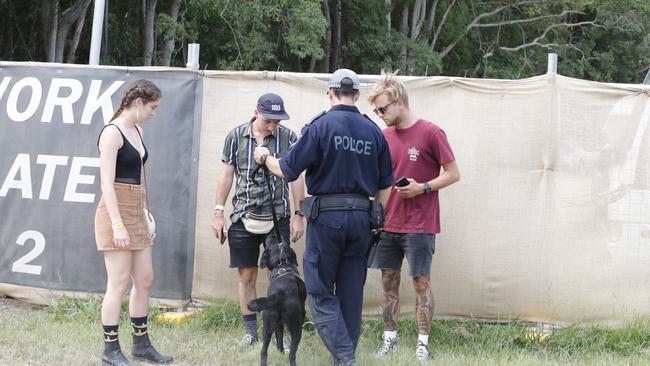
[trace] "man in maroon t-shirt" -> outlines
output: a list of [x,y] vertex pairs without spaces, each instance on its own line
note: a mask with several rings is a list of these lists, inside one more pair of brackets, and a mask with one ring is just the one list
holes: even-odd
[[416,294],[416,317],[419,333],[415,356],[422,361],[428,359],[428,337],[434,306],[430,285],[430,271],[435,245],[435,235],[440,232],[440,227],[438,191],[458,181],[460,176],[453,152],[442,129],[429,121],[417,118],[409,108],[408,96],[404,86],[394,74],[385,74],[373,91],[368,101],[375,106],[374,112],[389,126],[383,131],[390,148],[394,176],[398,179],[387,201],[385,222],[379,243],[371,255],[368,267],[382,270],[383,291],[384,345],[375,353],[380,358],[397,348],[397,322],[399,314],[399,290],[403,257],[407,258]]

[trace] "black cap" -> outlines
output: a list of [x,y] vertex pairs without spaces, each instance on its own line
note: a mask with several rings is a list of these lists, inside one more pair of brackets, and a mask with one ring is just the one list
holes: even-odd
[[257,104],[257,111],[262,114],[265,118],[273,120],[286,120],[290,118],[285,109],[283,99],[279,95],[272,93],[268,93],[259,97]]

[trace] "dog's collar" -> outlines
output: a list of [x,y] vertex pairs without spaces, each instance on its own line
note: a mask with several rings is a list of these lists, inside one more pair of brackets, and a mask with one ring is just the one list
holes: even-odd
[[292,265],[293,266],[287,266],[277,267],[272,270],[271,279],[271,281],[278,278],[288,275],[292,275],[300,278],[300,275],[297,269],[297,267]]

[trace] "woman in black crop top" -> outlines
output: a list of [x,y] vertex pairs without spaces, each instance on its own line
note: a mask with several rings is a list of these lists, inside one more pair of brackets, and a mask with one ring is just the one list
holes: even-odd
[[107,288],[102,305],[101,315],[104,332],[104,349],[102,363],[112,365],[131,365],[121,350],[118,339],[118,329],[121,307],[121,299],[131,278],[133,284],[129,301],[129,310],[133,327],[133,346],[132,355],[136,358],[155,363],[168,363],[173,361],[173,357],[163,355],[154,349],[149,340],[147,326],[150,292],[153,280],[152,253],[153,242],[143,211],[147,193],[141,184],[142,168],[149,156],[143,141],[140,124],[154,116],[162,95],[160,89],[148,80],[138,80],[128,87],[118,109],[110,122],[102,130],[98,140],[102,197],[97,209],[95,219],[95,234],[97,247],[104,255],[107,274]]

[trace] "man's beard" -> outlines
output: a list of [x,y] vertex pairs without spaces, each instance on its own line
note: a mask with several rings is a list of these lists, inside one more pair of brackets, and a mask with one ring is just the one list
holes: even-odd
[[388,126],[395,126],[399,125],[400,121],[399,118],[394,118],[391,120],[384,120],[385,124]]

